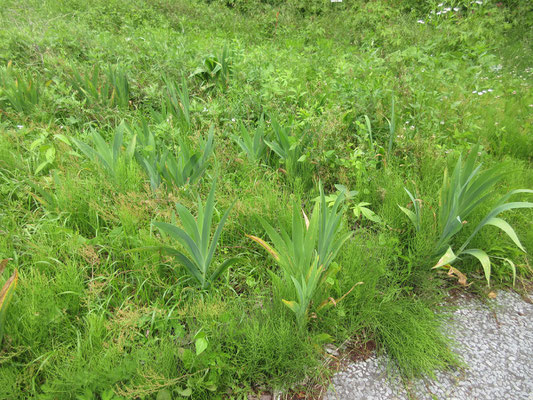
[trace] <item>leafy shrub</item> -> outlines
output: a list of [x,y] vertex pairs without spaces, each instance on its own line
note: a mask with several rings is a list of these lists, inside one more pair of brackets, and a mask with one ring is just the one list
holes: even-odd
[[196,69],[190,76],[201,81],[202,84],[205,89],[216,87],[223,91],[228,87],[231,70],[231,63],[229,57],[229,51],[226,45],[218,56],[212,55],[207,56],[203,61],[201,66]]

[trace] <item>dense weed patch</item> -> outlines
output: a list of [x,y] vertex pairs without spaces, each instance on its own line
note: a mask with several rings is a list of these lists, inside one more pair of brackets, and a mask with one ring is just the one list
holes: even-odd
[[0,14],[0,180],[0,399],[94,399],[247,398],[250,393],[298,389],[316,382],[327,385],[329,357],[324,346],[340,346],[350,340],[374,341],[407,378],[461,365],[440,328],[446,290],[456,286],[483,293],[490,287],[520,287],[533,276],[529,254],[533,251],[532,194],[533,180],[531,32],[528,5],[516,1],[484,2],[371,1],[334,3],[310,0],[189,0],[136,2],[57,0],[42,4],[28,1],[4,1]]

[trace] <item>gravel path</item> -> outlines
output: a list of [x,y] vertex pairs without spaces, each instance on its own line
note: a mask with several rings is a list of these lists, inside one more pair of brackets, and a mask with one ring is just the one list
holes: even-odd
[[458,309],[453,313],[453,322],[446,328],[457,343],[456,349],[462,356],[469,368],[446,373],[438,372],[436,380],[420,379],[406,385],[397,377],[387,374],[384,359],[373,357],[365,361],[352,364],[345,370],[335,375],[333,380],[334,388],[327,393],[326,400],[402,400],[412,399],[445,400],[533,400],[533,305],[525,302],[515,293],[499,292],[497,298],[486,305],[475,299],[461,298],[457,300]]

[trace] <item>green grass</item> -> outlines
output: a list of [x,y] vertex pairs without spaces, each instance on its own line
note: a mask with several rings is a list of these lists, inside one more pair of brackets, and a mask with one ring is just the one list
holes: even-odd
[[[434,246],[440,235],[437,219],[444,169],[452,170],[460,156],[479,143],[484,170],[498,166],[505,175],[450,242],[458,248],[503,195],[517,188],[533,188],[531,31],[526,4],[488,2],[481,6],[458,1],[461,12],[435,16],[430,2],[411,1],[325,2],[316,0],[264,1],[141,0],[136,2],[57,0],[47,2],[3,0],[0,10],[0,155],[0,260],[10,259],[0,284],[17,269],[18,283],[7,312],[0,354],[0,399],[36,399],[199,398],[246,398],[252,391],[301,389],[309,379],[324,383],[329,374],[324,362],[324,344],[340,345],[348,339],[373,340],[407,378],[459,364],[439,329],[442,319],[434,314],[457,282],[430,268],[436,263]],[[299,328],[294,314],[281,300],[296,298],[293,287],[274,282],[284,272],[268,254],[245,236],[266,237],[260,219],[292,238],[293,211],[312,210],[322,182],[326,196],[336,193],[338,183],[357,193],[346,204],[339,229],[342,236],[352,233],[330,265],[324,289],[311,299],[304,329]],[[197,198],[207,199],[216,176],[214,226],[232,206],[211,264],[217,266],[237,257],[207,291],[194,283],[185,268],[166,253],[152,250],[168,243],[153,223],[161,220],[183,228],[174,204],[179,203],[198,221]],[[495,227],[485,227],[469,242],[471,247],[486,250],[492,257],[491,287],[513,287],[513,271],[502,259],[510,258],[516,266],[516,289],[532,278],[533,210],[523,209],[504,214],[527,252],[518,251],[512,240]],[[487,292],[483,268],[469,257],[458,265],[476,292]],[[420,223],[416,230],[399,206],[415,211],[405,186],[418,202]],[[351,209],[365,202],[376,218],[360,217]],[[325,294],[338,303],[315,313]],[[176,251],[188,251],[173,241]]]

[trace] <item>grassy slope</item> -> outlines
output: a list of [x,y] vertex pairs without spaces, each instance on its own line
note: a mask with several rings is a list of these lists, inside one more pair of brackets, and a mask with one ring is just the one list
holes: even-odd
[[[397,360],[405,374],[427,373],[454,361],[428,307],[438,299],[443,280],[430,267],[431,243],[436,234],[432,218],[444,167],[475,142],[483,144],[485,165],[501,163],[510,174],[498,190],[533,186],[531,123],[531,40],[506,23],[504,9],[488,6],[471,14],[429,22],[422,11],[406,14],[383,0],[358,5],[352,9],[309,15],[287,7],[261,6],[247,14],[220,5],[191,1],[139,1],[128,4],[118,1],[1,1],[0,62],[32,78],[42,87],[38,105],[18,112],[4,102],[0,108],[0,258],[11,258],[20,272],[20,283],[10,309],[0,361],[0,398],[106,398],[111,388],[125,397],[153,398],[166,387],[176,396],[192,393],[194,397],[243,396],[254,386],[286,387],[302,381],[307,376],[323,376],[319,347],[325,333],[337,345],[351,336],[373,338]],[[295,330],[293,316],[273,297],[269,271],[277,268],[244,234],[264,235],[256,217],[289,228],[291,198],[297,195],[308,210],[320,178],[330,191],[337,182],[359,191],[357,201],[367,201],[387,224],[382,226],[347,215],[346,228],[357,228],[353,239],[343,249],[336,262],[343,267],[331,290],[338,299],[358,281],[364,281],[336,307],[312,320],[307,333]],[[114,182],[96,165],[75,155],[59,135],[87,140],[91,127],[108,139],[122,119],[135,125],[143,116],[169,148],[178,142],[172,120],[155,125],[149,110],[159,108],[164,76],[178,80],[194,71],[209,54],[220,53],[225,45],[231,50],[232,72],[227,90],[206,90],[191,78],[192,143],[214,125],[216,133],[216,156],[205,178],[196,185],[154,198],[139,167],[123,168]],[[211,293],[199,293],[174,262],[151,252],[128,252],[124,250],[160,243],[150,221],[170,221],[174,200],[193,207],[196,192],[207,195],[213,175],[218,174],[217,207],[220,212],[237,199],[219,248],[218,259],[241,254],[242,260],[225,274]],[[305,166],[295,178],[272,167],[255,166],[246,160],[230,137],[240,121],[253,126],[262,113],[292,122],[298,131],[309,130],[313,139]],[[102,70],[118,63],[127,70],[132,94],[129,108],[86,103],[71,87],[73,71],[85,74],[98,64]],[[376,144],[388,148],[391,100],[394,95],[397,126],[393,152],[385,164],[365,155],[368,150],[363,115],[369,115]],[[495,229],[487,228],[477,240],[478,246],[513,257],[522,276],[528,276],[528,261]],[[415,188],[425,205],[424,230],[416,235],[397,206],[408,202],[403,186]],[[513,212],[508,216],[529,252],[533,250],[532,212]],[[194,356],[194,337],[201,329],[210,344],[200,356]],[[497,284],[510,284],[507,267],[494,265],[493,278]],[[482,277],[479,266],[467,259],[460,265],[470,278]],[[36,186],[56,195],[54,204],[46,203]],[[35,172],[49,154],[50,164]],[[481,96],[472,91],[491,90]]]

